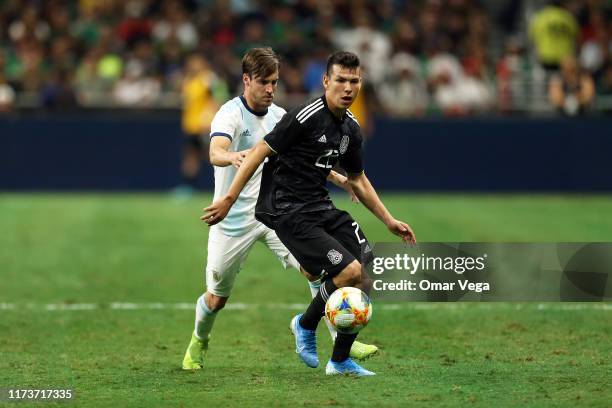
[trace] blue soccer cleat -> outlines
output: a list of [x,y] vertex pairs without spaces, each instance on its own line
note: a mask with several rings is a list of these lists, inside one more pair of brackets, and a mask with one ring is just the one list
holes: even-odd
[[312,368],[318,367],[319,363],[316,345],[316,332],[312,330],[303,329],[299,323],[302,314],[297,314],[291,321],[290,328],[295,337],[296,347],[296,353],[299,354],[300,359],[308,366]]
[[348,358],[342,362],[334,362],[330,360],[327,364],[326,369],[326,375],[340,375],[365,376],[371,376],[376,375],[375,373],[367,370],[362,367],[356,363],[350,358]]

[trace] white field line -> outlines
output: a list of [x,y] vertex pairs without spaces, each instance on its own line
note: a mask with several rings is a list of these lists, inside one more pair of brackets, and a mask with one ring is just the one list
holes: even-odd
[[[612,303],[563,303],[559,302],[541,303],[521,303],[501,302],[479,303],[472,302],[458,303],[441,303],[406,302],[402,303],[375,303],[375,309],[380,310],[446,310],[450,311],[471,309],[488,310],[531,310],[576,311],[589,310],[612,311]],[[0,311],[7,311],[26,310],[56,312],[71,311],[114,310],[120,311],[141,310],[184,310],[193,311],[196,303],[163,303],[159,302],[145,303],[122,302],[102,303],[12,303],[0,302]],[[304,310],[308,305],[304,303],[228,303],[224,310],[233,311],[262,308],[268,310]]]

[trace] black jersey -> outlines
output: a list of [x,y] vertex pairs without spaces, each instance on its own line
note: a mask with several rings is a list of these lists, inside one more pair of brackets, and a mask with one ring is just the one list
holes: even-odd
[[263,169],[261,187],[256,209],[256,218],[268,225],[273,217],[294,212],[310,212],[334,208],[326,188],[327,178],[331,169],[338,163],[347,173],[356,174],[363,172],[362,155],[362,146],[363,138],[358,124],[351,112],[347,110],[343,118],[339,119],[328,108],[324,96],[298,107],[285,114],[264,140],[276,154],[268,158]]

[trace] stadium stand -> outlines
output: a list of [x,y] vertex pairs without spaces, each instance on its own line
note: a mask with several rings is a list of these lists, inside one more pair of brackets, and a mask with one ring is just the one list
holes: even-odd
[[581,71],[593,78],[597,94],[592,105],[576,111],[585,114],[610,111],[612,107],[610,92],[612,34],[611,3],[603,0],[497,0],[350,1],[344,0],[322,1],[292,0],[262,1],[164,0],[95,0],[61,1],[4,0],[0,5],[0,112],[30,108],[60,111],[99,107],[178,108],[181,103],[180,91],[186,57],[195,51],[205,56],[219,79],[235,94],[240,85],[239,58],[248,47],[265,44],[273,46],[284,59],[278,103],[290,106],[308,95],[320,93],[319,81],[325,56],[333,49],[344,48],[360,53],[373,94],[368,104],[378,116],[415,117],[434,114],[458,116],[486,114],[552,114],[556,112],[548,97],[548,83],[560,57],[554,54],[552,63],[542,58],[546,42],[547,25],[558,16],[576,29],[565,42],[565,50],[576,57]]

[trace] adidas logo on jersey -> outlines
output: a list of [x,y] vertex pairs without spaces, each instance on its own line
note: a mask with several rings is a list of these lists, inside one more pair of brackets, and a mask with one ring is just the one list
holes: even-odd
[[246,137],[250,136],[250,133],[248,129],[244,130],[240,135],[240,137]]
[[327,143],[326,135],[324,133],[318,140],[318,142],[325,143]]

